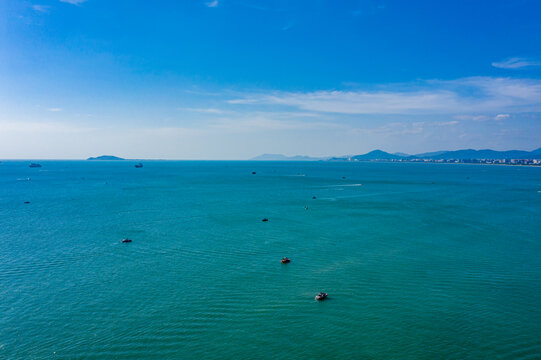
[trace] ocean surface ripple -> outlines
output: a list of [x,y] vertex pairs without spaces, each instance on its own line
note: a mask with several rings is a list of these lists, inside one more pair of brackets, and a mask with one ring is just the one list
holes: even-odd
[[[0,168],[0,359],[204,359],[311,359],[322,356],[327,359],[541,359],[541,168],[498,166],[427,164],[299,162],[216,162],[148,161],[138,170],[129,162],[42,161],[41,171],[21,161],[2,161]],[[329,300],[317,303],[313,296],[321,290],[329,293]],[[293,260],[288,265],[279,262],[285,255]],[[119,241],[127,237],[134,241],[126,244]]]

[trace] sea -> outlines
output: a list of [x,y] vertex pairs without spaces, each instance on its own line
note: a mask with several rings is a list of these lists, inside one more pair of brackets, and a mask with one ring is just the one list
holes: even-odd
[[[39,161],[41,168],[29,168],[30,161],[3,161],[0,165],[0,359],[496,359],[541,359],[541,167],[451,164],[397,163],[207,161],[143,161],[143,168],[134,168],[135,161]],[[329,294],[325,301],[315,301],[314,296],[321,291]],[[281,264],[281,258],[290,257],[291,263]]]

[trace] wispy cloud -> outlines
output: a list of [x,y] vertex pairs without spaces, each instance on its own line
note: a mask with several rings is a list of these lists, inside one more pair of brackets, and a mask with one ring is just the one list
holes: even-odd
[[47,110],[51,112],[60,112],[64,109],[60,108],[48,108]]
[[59,0],[62,2],[71,4],[75,5],[79,5],[87,1],[88,0]]
[[236,117],[232,118],[221,118],[209,124],[209,128],[215,128],[230,132],[244,132],[265,131],[300,130],[329,129],[340,129],[348,127],[344,125],[328,122],[301,121],[288,119],[278,119],[272,116],[272,114],[265,114],[267,115],[251,116],[245,116],[241,118]]
[[517,69],[526,67],[537,66],[541,66],[541,62],[534,59],[515,57],[512,58],[510,58],[497,62],[492,62],[492,66],[499,68],[508,69]]
[[85,126],[80,126],[72,125],[64,123],[56,122],[35,122],[37,121],[29,122],[8,122],[0,121],[0,132],[27,133],[35,133],[39,134],[44,133],[80,133],[94,130],[96,129],[91,127]]
[[491,120],[491,117],[486,115],[466,115],[462,114],[464,115],[458,115],[454,116],[455,119],[462,120],[471,121],[469,120],[478,121],[484,121]]
[[295,25],[293,21],[290,21],[282,27],[282,30],[285,31],[289,30],[295,26],[293,25]]
[[211,115],[215,117],[224,115],[241,117],[244,116],[249,117],[253,117],[266,116],[270,114],[273,118],[278,119],[296,119],[311,118],[320,117],[320,114],[315,112],[291,111],[290,112],[284,111],[270,111],[258,110],[252,111],[238,110],[215,108],[201,108],[181,107],[176,110],[184,112],[196,113],[201,114]]
[[214,108],[180,108],[177,110],[185,111],[201,113],[212,114],[222,114],[226,112],[225,110]]
[[218,6],[219,5],[219,1],[217,0],[212,0],[214,1],[207,2],[206,5],[208,7],[213,8]]
[[541,111],[541,80],[481,77],[473,77],[447,81],[434,80],[413,84],[403,84],[387,85],[374,90],[336,91],[332,90],[325,90],[310,92],[275,92],[255,94],[247,94],[228,101],[230,104],[251,106],[262,105],[280,106],[299,109],[312,112],[344,114],[410,114],[414,115],[431,114],[454,115],[467,114],[508,113],[532,111]]
[[41,5],[35,4],[36,5],[32,5],[32,9],[38,12],[44,13],[48,13],[50,7],[45,5]]
[[459,124],[459,121],[454,120],[452,121],[447,121],[435,122],[427,121],[405,122],[393,122],[372,128],[354,127],[348,128],[348,131],[363,135],[376,135],[388,137],[394,136],[415,135],[419,135],[426,132],[441,131],[442,126],[448,128]]
[[512,116],[509,114],[500,114],[492,115],[482,114],[479,114],[475,115],[458,115],[453,117],[456,119],[470,121],[468,120],[479,121],[499,121],[508,119]]

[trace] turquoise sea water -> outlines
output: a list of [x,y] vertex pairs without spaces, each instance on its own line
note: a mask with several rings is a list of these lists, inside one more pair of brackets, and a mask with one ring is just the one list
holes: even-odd
[[[173,162],[147,161],[140,170],[128,162],[42,161],[43,168],[28,168],[28,162],[6,161],[0,164],[0,359],[307,359],[322,356],[327,359],[541,359],[541,168],[523,167],[430,164],[290,162]],[[317,303],[313,297],[319,291],[329,292],[329,300]],[[291,264],[280,264],[283,255],[292,258]],[[129,245],[118,242],[126,236],[134,240]]]

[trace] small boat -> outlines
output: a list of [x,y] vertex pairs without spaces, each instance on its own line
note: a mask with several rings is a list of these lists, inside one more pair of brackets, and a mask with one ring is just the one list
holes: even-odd
[[315,297],[315,300],[322,301],[320,300],[325,300],[327,298],[328,294],[323,292],[319,292]]
[[32,168],[38,168],[42,167],[40,164],[36,163],[30,163],[29,167]]
[[316,196],[313,196],[312,199],[316,199]]
[[268,218],[264,218],[263,217],[262,222],[267,222],[270,220]]
[[30,201],[24,201],[24,204],[30,204]]
[[289,263],[291,260],[289,258],[285,257],[281,259],[281,263]]
[[136,164],[134,165],[136,169],[137,168],[142,168],[143,166],[143,164],[141,163]]
[[131,239],[127,238],[124,239],[120,242],[125,243],[130,243],[133,241]]
[[252,175],[255,175],[256,174],[255,170],[253,173],[252,171]]

